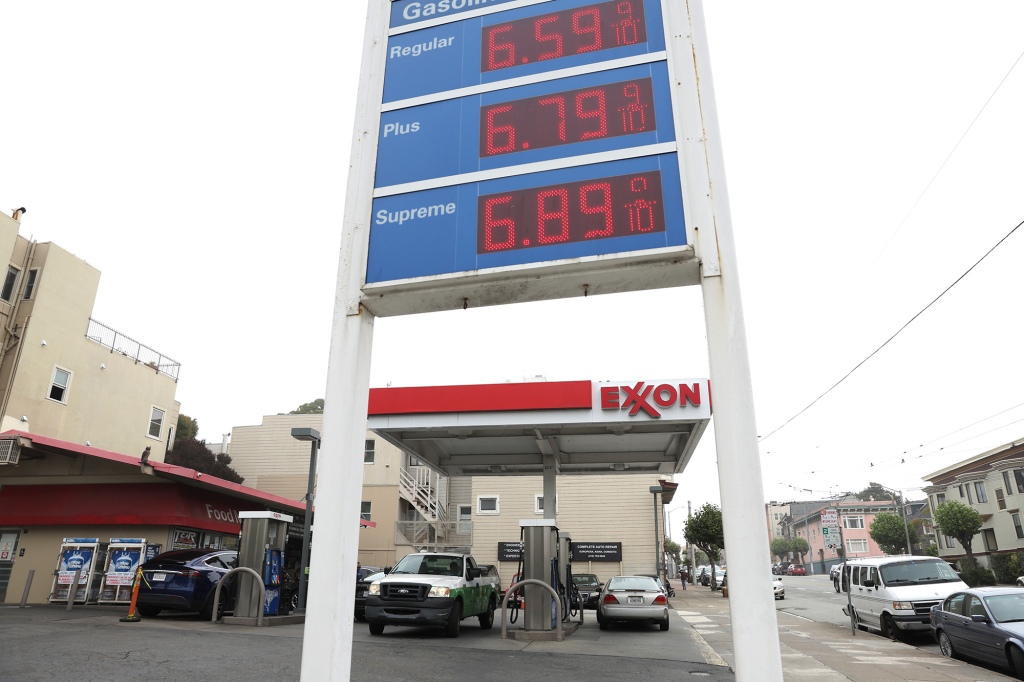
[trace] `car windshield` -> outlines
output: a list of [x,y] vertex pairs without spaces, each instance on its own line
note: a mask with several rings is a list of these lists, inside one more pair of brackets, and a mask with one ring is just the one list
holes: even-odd
[[578,574],[572,576],[573,583],[577,585],[584,585],[588,586],[595,585],[599,582],[595,574]]
[[921,584],[959,581],[959,578],[949,564],[943,561],[923,559],[897,562],[882,565],[879,570],[883,581],[886,585],[903,584]]
[[660,591],[659,587],[654,578],[642,576],[629,576],[627,577],[616,577],[611,579],[607,586],[609,591],[620,590],[633,590]]
[[1018,593],[991,596],[983,598],[985,602],[996,621],[1001,622],[1020,622],[1024,621],[1024,589]]
[[161,562],[166,563],[185,563],[209,554],[215,550],[205,549],[187,549],[185,550],[175,550],[162,553],[150,560],[155,563]]
[[417,574],[451,576],[462,576],[462,557],[455,555],[428,555],[410,554],[403,558],[395,567],[391,574]]

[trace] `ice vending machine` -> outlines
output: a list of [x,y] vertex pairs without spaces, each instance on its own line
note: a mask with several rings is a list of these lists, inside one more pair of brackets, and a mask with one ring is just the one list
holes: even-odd
[[238,585],[234,613],[236,617],[256,618],[259,614],[259,608],[263,608],[263,615],[278,615],[284,566],[284,554],[288,525],[294,518],[289,515],[264,511],[244,511],[239,513],[242,526],[238,560],[238,566],[254,569],[259,575],[265,588],[264,604],[258,604],[259,589],[253,584],[254,578],[250,572],[238,572]]

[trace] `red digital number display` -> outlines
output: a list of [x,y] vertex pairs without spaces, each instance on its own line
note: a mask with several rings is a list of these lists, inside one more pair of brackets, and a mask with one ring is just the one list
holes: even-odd
[[649,77],[635,80],[570,91],[482,107],[480,115],[480,158],[514,152],[656,130],[652,82]]
[[612,0],[607,2],[484,27],[482,34],[482,48],[481,71],[485,72],[572,55],[647,42],[643,0]]
[[478,198],[477,239],[477,254],[485,254],[527,248],[665,231],[660,171],[642,173],[513,191],[484,196]]

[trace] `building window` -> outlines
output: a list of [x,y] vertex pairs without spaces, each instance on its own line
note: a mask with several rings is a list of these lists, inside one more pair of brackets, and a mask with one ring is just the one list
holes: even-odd
[[1016,533],[1018,539],[1024,539],[1024,527],[1022,527],[1020,515],[1018,514],[1013,514],[1012,517]]
[[944,493],[940,493],[936,494],[936,502],[937,506],[941,506],[946,501],[946,497]]
[[469,533],[472,529],[472,522],[471,518],[472,514],[472,507],[469,505],[460,505],[458,508],[458,529],[459,533]]
[[1006,495],[1014,495],[1013,485],[1011,485],[1010,477],[1009,472],[1003,470],[1002,475],[1003,482],[1004,484],[1004,488]]
[[1015,469],[1013,473],[1016,485],[1016,492],[1024,494],[1024,469]]
[[31,269],[29,272],[23,296],[24,301],[31,299],[34,289],[38,273],[38,269]]
[[18,277],[21,270],[13,265],[9,265],[5,280],[2,289],[0,292],[0,300],[10,303],[13,296],[17,285]]
[[975,491],[978,503],[980,504],[988,502],[987,497],[985,486],[983,481],[978,481],[974,483]]
[[864,529],[864,516],[854,516],[848,515],[843,517],[843,522],[844,528],[851,529]]
[[360,519],[367,521],[371,521],[371,515],[372,501],[361,501],[361,506]]
[[156,407],[152,407],[151,417],[149,422],[148,435],[154,438],[160,438],[163,420],[164,418],[165,411]]
[[1006,509],[1006,504],[1004,496],[1002,489],[996,488],[995,493],[998,507],[1001,511]]
[[961,486],[965,494],[969,505],[973,505],[974,503],[973,495],[970,484],[965,485],[967,486]]
[[953,538],[945,534],[944,539],[946,544],[946,548],[950,549],[954,549],[956,546],[954,538]]
[[484,515],[496,515],[500,513],[499,496],[477,496],[477,514]]
[[[535,513],[540,514],[544,513],[544,498],[543,494],[538,494],[534,496],[535,498]],[[558,497],[556,493],[556,498],[555,502],[556,508],[556,514],[558,510]]]
[[868,551],[868,543],[866,539],[846,539],[846,550],[850,553],[863,553]]
[[994,529],[984,529],[982,532],[986,551],[993,552],[998,550],[997,542]]
[[66,403],[71,376],[71,372],[59,367],[55,367],[48,398],[61,403]]
[[366,439],[364,446],[364,464],[373,464],[375,461],[375,441],[372,439]]

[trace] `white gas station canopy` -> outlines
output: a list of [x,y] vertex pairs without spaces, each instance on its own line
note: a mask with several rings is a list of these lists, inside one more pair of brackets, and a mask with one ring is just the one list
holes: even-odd
[[711,417],[710,393],[707,379],[677,379],[648,381],[598,382],[584,381],[370,389],[368,429],[446,475],[542,474],[545,464],[553,462],[559,474],[655,473],[669,475],[683,471]]

